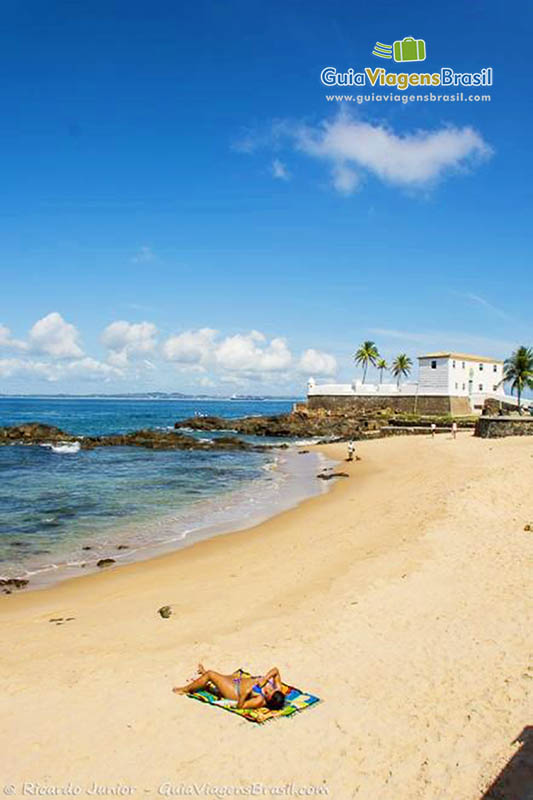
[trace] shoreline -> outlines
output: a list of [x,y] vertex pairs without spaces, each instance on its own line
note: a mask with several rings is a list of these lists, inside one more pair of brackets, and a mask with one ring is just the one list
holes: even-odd
[[[32,598],[50,597],[54,592],[63,590],[70,596],[75,597],[77,584],[86,586],[93,581],[97,583],[116,580],[129,581],[141,576],[146,571],[173,568],[182,558],[184,565],[188,555],[195,564],[204,557],[224,556],[224,549],[227,543],[233,548],[238,547],[240,541],[246,542],[259,532],[265,537],[284,522],[285,517],[300,511],[331,496],[341,493],[343,485],[347,488],[348,480],[340,478],[329,481],[320,481],[319,492],[300,499],[296,504],[275,512],[266,518],[250,524],[245,523],[240,527],[222,530],[212,535],[200,536],[181,547],[150,555],[148,557],[128,562],[119,562],[107,568],[81,573],[39,586],[28,587],[14,592],[8,596],[0,595],[0,620],[3,610],[7,610],[7,604]],[[340,449],[344,452],[345,444],[339,445],[306,445],[306,449],[315,452],[331,464],[339,464],[342,460]],[[366,465],[359,470],[358,480],[364,481],[366,475],[373,473],[373,469]],[[333,446],[339,448],[336,457],[332,457],[330,450]],[[354,462],[350,467],[359,466],[362,462]]]
[[[528,592],[533,540],[523,527],[533,515],[528,492],[531,458],[527,439],[481,440],[460,432],[458,438],[394,437],[358,444],[362,461],[342,465],[351,477],[336,482],[328,491],[249,529],[211,538],[179,551],[56,584],[45,591],[13,594],[0,604],[5,646],[0,663],[2,728],[0,746],[10,767],[9,781],[18,787],[26,779],[59,786],[69,780],[80,785],[125,783],[137,787],[132,796],[156,795],[162,783],[246,786],[253,783],[327,786],[330,798],[344,800],[347,788],[365,798],[434,800],[451,796],[477,800],[518,749],[515,739],[530,722],[533,667],[530,661]],[[192,675],[199,659],[215,670],[252,669],[256,675],[276,664],[288,682],[318,695],[324,702],[292,719],[256,726],[171,693],[171,687]],[[320,446],[329,459],[343,460],[345,445]],[[172,617],[162,620],[156,610],[170,604]],[[513,483],[505,479],[513,468]]]
[[[14,590],[15,594],[46,589],[64,581],[118,568],[128,564],[148,561],[157,556],[180,551],[203,540],[256,527],[286,510],[296,507],[309,498],[319,496],[330,488],[328,481],[317,481],[317,473],[334,467],[337,462],[326,458],[321,451],[307,444],[293,444],[286,450],[276,451],[272,461],[262,467],[265,471],[279,475],[280,480],[274,489],[266,483],[266,477],[250,479],[237,488],[219,492],[204,500],[191,502],[175,512],[166,511],[157,517],[149,519],[137,518],[98,532],[97,537],[84,536],[84,546],[89,545],[89,551],[77,560],[61,560],[29,569],[23,565],[17,575],[0,574],[0,578],[29,580],[28,586]],[[96,563],[101,559],[112,559],[115,563],[109,567],[99,568]],[[148,528],[152,530],[153,540],[137,539]],[[299,454],[304,447],[309,453]],[[265,495],[270,489],[272,496]]]

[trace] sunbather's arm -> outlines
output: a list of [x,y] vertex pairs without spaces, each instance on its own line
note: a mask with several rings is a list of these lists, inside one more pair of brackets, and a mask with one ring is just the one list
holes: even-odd
[[242,709],[250,709],[259,708],[263,706],[264,702],[263,698],[258,695],[247,700],[241,697],[239,697],[237,704],[237,708]]
[[276,667],[272,667],[267,673],[264,677],[264,679],[259,683],[263,686],[272,679],[274,683],[276,690],[281,690],[282,685],[281,680],[279,669]]

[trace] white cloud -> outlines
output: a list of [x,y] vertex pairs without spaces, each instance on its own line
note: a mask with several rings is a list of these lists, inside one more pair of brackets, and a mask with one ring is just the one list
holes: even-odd
[[215,354],[216,362],[222,367],[230,371],[240,371],[252,373],[257,372],[271,372],[286,369],[291,365],[292,357],[285,340],[279,337],[274,338],[268,343],[265,336],[256,330],[246,334],[238,334],[224,339],[216,349]]
[[241,376],[234,375],[230,374],[226,374],[219,377],[220,383],[230,385],[236,388],[245,388],[247,385],[247,381]]
[[277,179],[285,180],[285,181],[289,180],[290,176],[284,163],[279,159],[275,158],[272,163],[271,169],[273,177]]
[[[347,181],[344,172],[339,183],[339,170],[348,167],[370,172],[382,180],[396,185],[416,187],[428,186],[443,176],[446,172],[463,168],[476,160],[489,157],[493,152],[480,135],[471,127],[446,126],[434,131],[418,130],[411,133],[400,134],[381,124],[373,124],[353,119],[346,113],[340,113],[334,120],[321,122],[317,127],[301,126],[293,132],[297,148],[309,155],[333,163],[333,181],[338,190],[347,193]],[[352,191],[357,184],[356,172],[348,180],[353,182]]]
[[85,358],[71,362],[66,369],[71,373],[83,378],[95,379],[102,378],[107,380],[113,377],[121,377],[123,373],[120,369],[105,363],[99,361],[91,357],[85,357]]
[[360,178],[356,172],[345,164],[336,164],[332,171],[332,179],[334,187],[339,193],[346,195],[352,194],[358,187],[360,183]]
[[209,328],[203,328],[196,330],[188,330],[180,334],[169,337],[163,345],[163,355],[169,361],[185,364],[205,364],[209,359],[217,332],[216,330]]
[[[342,110],[333,118],[324,120],[316,125],[299,124],[286,120],[273,123],[269,131],[261,135],[256,131],[249,132],[236,148],[242,152],[251,153],[262,147],[279,149],[287,144],[299,152],[330,165],[332,186],[342,194],[349,195],[359,188],[365,176],[371,174],[386,183],[407,188],[429,188],[449,173],[464,171],[493,154],[493,150],[473,127],[445,125],[433,130],[415,130],[404,133],[397,132],[385,124],[365,122],[354,118],[346,111]],[[286,179],[285,164],[277,156],[271,164],[274,177]]]
[[56,380],[56,372],[53,365],[48,363],[35,361],[28,359],[11,358],[9,359],[0,359],[0,377],[7,378],[18,375],[35,375],[44,378],[49,381]]
[[75,326],[65,321],[58,312],[53,312],[35,323],[30,331],[27,344],[13,339],[6,325],[0,325],[0,345],[25,350],[0,358],[0,378],[24,380],[38,386],[38,381],[61,382],[61,390],[76,391],[76,383],[88,380],[104,383],[117,379],[128,380],[133,390],[139,380],[146,384],[147,374],[153,387],[161,381],[162,389],[170,378],[164,362],[172,362],[179,381],[190,387],[214,387],[229,384],[241,391],[251,387],[255,391],[268,391],[268,387],[292,387],[301,383],[303,374],[330,375],[336,371],[336,358],[326,353],[311,349],[305,350],[298,359],[294,358],[286,339],[280,336],[268,337],[256,330],[222,337],[217,330],[208,327],[185,331],[169,337],[158,347],[156,326],[150,322],[133,323],[123,320],[114,321],[102,331],[101,340],[106,349],[106,358],[102,360],[84,353],[79,343],[80,334]]
[[307,349],[301,356],[298,367],[299,371],[311,375],[315,374],[322,375],[334,375],[337,370],[337,362],[334,356],[324,352],[313,349]]
[[0,348],[4,349],[8,349],[23,350],[27,348],[25,342],[18,340],[12,338],[10,329],[4,325],[0,323]]
[[513,321],[516,325],[516,317],[511,317],[511,315],[494,305],[484,298],[474,293],[457,293],[471,302],[484,308],[492,314],[508,321]]
[[37,376],[53,383],[63,378],[68,379],[73,377],[108,380],[112,377],[122,377],[121,371],[107,364],[98,361],[90,356],[66,362],[42,361],[22,358],[0,359],[0,377],[9,378],[15,376]]
[[156,257],[151,248],[147,246],[142,246],[138,251],[132,258],[131,261],[134,263],[148,263],[154,261]]
[[156,346],[157,327],[152,323],[147,322],[133,323],[122,320],[110,324],[104,330],[101,337],[102,343],[109,349],[108,360],[114,367],[123,368],[128,365],[130,357],[153,352]]
[[75,326],[66,322],[58,312],[52,312],[34,324],[29,333],[29,347],[33,351],[50,355],[56,358],[74,358],[82,356],[83,352],[78,342],[79,338],[79,332]]

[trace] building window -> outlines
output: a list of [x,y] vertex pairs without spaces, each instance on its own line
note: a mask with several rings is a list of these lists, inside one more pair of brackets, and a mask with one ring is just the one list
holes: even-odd
[[452,362],[452,367],[455,368],[456,366],[456,362],[454,359]]
[[493,366],[493,372],[496,373],[497,371],[497,366],[495,363]]
[[432,360],[431,363],[431,367],[432,369],[436,369],[437,367],[437,362],[436,360]]
[[462,369],[465,369],[465,365],[466,367],[464,360],[462,363]]
[[462,386],[462,390],[465,391],[466,387],[465,383],[463,383]]
[[483,389],[483,384],[480,383],[479,386],[479,391],[481,391],[482,393]]
[[493,387],[493,391],[497,391],[498,389],[498,385],[494,385]]
[[455,388],[457,391],[458,387],[458,383],[456,382],[455,382]]
[[482,371],[483,371],[483,365],[481,362],[479,365],[479,370]]

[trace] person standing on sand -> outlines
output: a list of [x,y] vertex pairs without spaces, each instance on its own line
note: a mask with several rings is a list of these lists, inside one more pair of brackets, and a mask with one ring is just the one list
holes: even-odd
[[435,423],[431,423],[431,435],[434,440],[435,437],[436,429],[436,425]]
[[457,422],[455,421],[453,421],[452,426],[452,437],[455,441],[457,434]]
[[355,450],[355,446],[353,440],[350,440],[348,444],[348,455],[346,461],[350,462],[353,461]]

